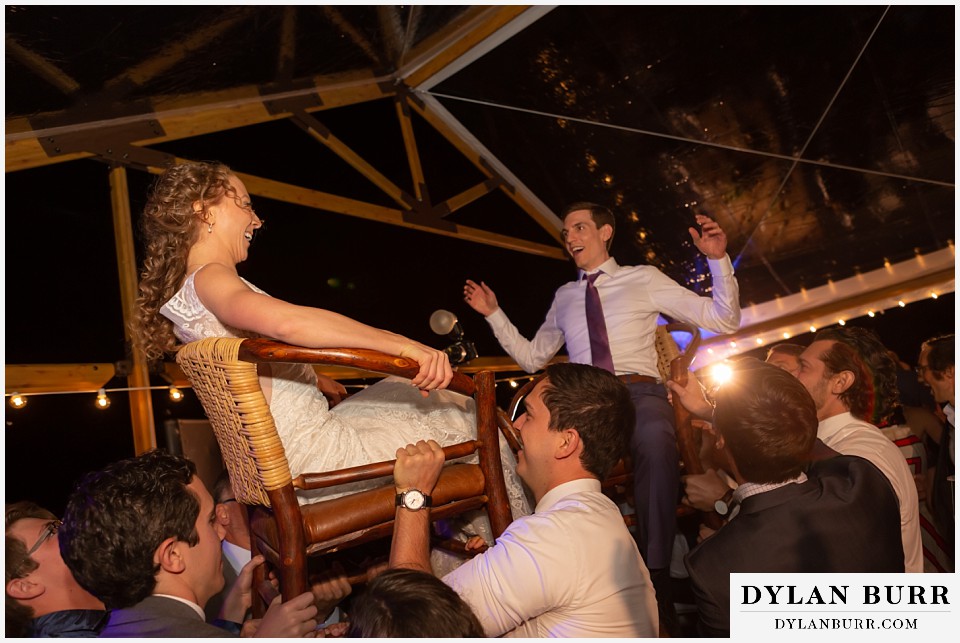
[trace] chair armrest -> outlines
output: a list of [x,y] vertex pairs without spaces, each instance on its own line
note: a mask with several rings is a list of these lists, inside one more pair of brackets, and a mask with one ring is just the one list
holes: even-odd
[[[238,358],[244,361],[255,363],[286,362],[290,363],[327,364],[350,367],[388,375],[394,375],[412,379],[419,371],[418,363],[410,359],[365,349],[335,348],[309,348],[296,346],[273,340],[260,338],[244,340],[240,346]],[[454,371],[453,379],[447,389],[471,397],[475,391],[473,380],[468,376]]]

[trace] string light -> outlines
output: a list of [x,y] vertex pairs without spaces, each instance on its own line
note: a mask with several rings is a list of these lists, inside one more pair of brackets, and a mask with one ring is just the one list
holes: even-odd
[[789,332],[784,332],[783,335],[782,335],[784,339],[789,339],[791,336]]
[[875,315],[874,311],[871,310],[867,313],[870,318],[874,318],[875,316]]
[[106,395],[105,389],[101,388],[98,392],[95,404],[96,404],[97,408],[103,410],[109,408],[111,403],[110,399]]
[[907,305],[906,304],[903,300],[899,300],[898,303],[899,307],[903,308]]
[[179,402],[184,399],[184,395],[182,391],[178,388],[172,385],[169,389],[169,397],[171,401],[175,402]]
[[932,299],[936,299],[938,298],[938,294],[936,292],[932,292],[931,295]]
[[28,402],[27,397],[18,393],[12,393],[8,401],[9,406],[15,409],[21,409],[25,407]]
[[509,382],[510,387],[513,388],[517,388],[518,384],[515,379],[510,379]]
[[817,330],[816,326],[812,325],[809,327],[809,331],[812,333],[816,333],[817,331]]
[[841,319],[838,322],[840,326],[845,326],[846,323],[845,320]]

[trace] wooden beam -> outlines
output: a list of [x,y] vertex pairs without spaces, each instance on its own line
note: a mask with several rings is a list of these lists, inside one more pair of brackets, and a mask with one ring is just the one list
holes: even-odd
[[377,52],[365,35],[346,19],[340,11],[333,6],[329,5],[322,5],[322,10],[324,14],[331,23],[338,28],[360,49],[364,52],[372,64],[376,66],[383,66],[383,63]]
[[410,61],[403,66],[408,70],[404,75],[405,82],[414,88],[449,65],[485,39],[510,23],[527,10],[530,6],[520,5],[512,6],[472,6],[452,22],[450,26],[426,38],[410,52]]
[[479,141],[467,141],[464,136],[467,130],[457,130],[447,122],[452,116],[446,114],[442,117],[436,113],[440,107],[438,102],[428,96],[424,102],[409,101],[409,105],[481,171],[485,175],[490,178],[502,178],[505,182],[501,188],[507,196],[519,206],[559,243],[562,243],[560,232],[561,226],[559,219],[542,204],[535,202],[531,193],[524,189],[519,189],[519,179],[512,185],[510,176],[501,176],[494,171],[492,154],[487,157],[481,153]]
[[140,87],[167,71],[197,51],[209,46],[214,41],[243,21],[249,18],[258,9],[255,7],[224,8],[216,22],[206,24],[176,42],[170,43],[150,58],[128,69],[119,75],[107,81],[103,86],[106,91],[116,88],[124,89]]
[[390,224],[460,239],[556,259],[567,259],[564,251],[560,247],[549,246],[456,224],[449,230],[418,224],[404,220],[402,211],[263,178],[241,173],[236,173],[251,194],[286,202]]
[[16,60],[66,95],[72,95],[80,89],[79,83],[47,59],[24,47],[13,37],[7,34],[5,38],[5,44],[7,55]]
[[79,363],[77,364],[5,364],[5,394],[17,392],[23,394],[74,392],[94,392],[104,386],[117,374],[113,363]]
[[[90,157],[87,152],[49,156],[37,140],[46,135],[56,135],[84,130],[94,131],[135,122],[156,121],[164,135],[131,142],[140,145],[150,145],[253,125],[289,117],[291,113],[271,113],[264,105],[265,101],[286,99],[316,93],[323,105],[305,110],[311,112],[385,98],[381,83],[391,78],[374,76],[368,69],[327,76],[317,76],[312,79],[315,86],[311,88],[263,93],[260,87],[249,86],[221,91],[153,98],[153,112],[133,116],[113,117],[106,116],[101,120],[35,129],[29,118],[13,118],[6,121],[5,141],[6,145],[5,168],[7,172],[22,170]],[[39,115],[45,122],[69,122],[70,110]]]
[[278,79],[285,80],[292,79],[296,58],[296,46],[297,6],[284,6],[283,11],[283,18],[281,26],[281,32],[276,75]]
[[495,190],[499,182],[495,179],[490,179],[466,190],[452,197],[441,203],[438,203],[435,207],[446,209],[449,214],[461,208]]
[[[133,344],[129,328],[135,311],[138,288],[136,262],[133,239],[131,212],[126,172],[125,168],[117,167],[110,170],[111,200],[123,315],[125,335],[128,345]],[[130,390],[129,395],[135,453],[139,454],[156,447],[156,439],[150,390]],[[133,348],[132,367],[127,379],[129,387],[137,389],[151,386],[146,358],[139,349]]]
[[293,120],[313,138],[328,148],[400,205],[408,208],[413,205],[411,197],[370,164],[312,116],[304,112],[294,115]]
[[401,129],[402,136],[413,182],[414,195],[418,202],[429,203],[428,197],[426,193],[426,182],[422,167],[411,120],[407,95],[399,94],[394,98],[395,106]]

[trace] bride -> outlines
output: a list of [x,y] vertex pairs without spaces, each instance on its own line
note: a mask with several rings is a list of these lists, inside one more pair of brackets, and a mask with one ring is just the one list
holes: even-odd
[[[226,165],[211,163],[186,163],[171,167],[158,178],[147,200],[142,219],[146,256],[141,277],[134,328],[136,341],[150,360],[175,351],[180,344],[214,336],[267,337],[302,347],[343,347],[371,349],[412,359],[420,365],[414,379],[388,378],[339,403],[346,389],[303,364],[267,364],[259,366],[260,384],[270,406],[293,476],[394,459],[398,447],[430,438],[444,445],[475,438],[474,400],[444,389],[453,376],[446,354],[405,337],[366,325],[328,310],[296,305],[270,296],[238,275],[236,265],[245,260],[256,230],[263,224],[254,211],[245,185]],[[501,438],[501,451],[507,488],[514,517],[530,514],[530,506],[515,470],[516,460]],[[301,504],[331,496],[331,490],[297,491]]]

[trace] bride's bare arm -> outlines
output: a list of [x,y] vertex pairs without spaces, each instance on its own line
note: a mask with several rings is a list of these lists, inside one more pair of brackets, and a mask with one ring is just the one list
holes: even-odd
[[372,327],[335,312],[323,309],[297,305],[253,291],[238,277],[234,269],[220,264],[209,264],[195,276],[195,288],[204,306],[226,325],[249,331],[295,345],[318,348],[335,347],[366,348],[412,359],[420,365],[419,373],[412,381],[413,385],[426,390],[446,387],[452,378],[452,369],[447,357],[444,353],[398,334]]

